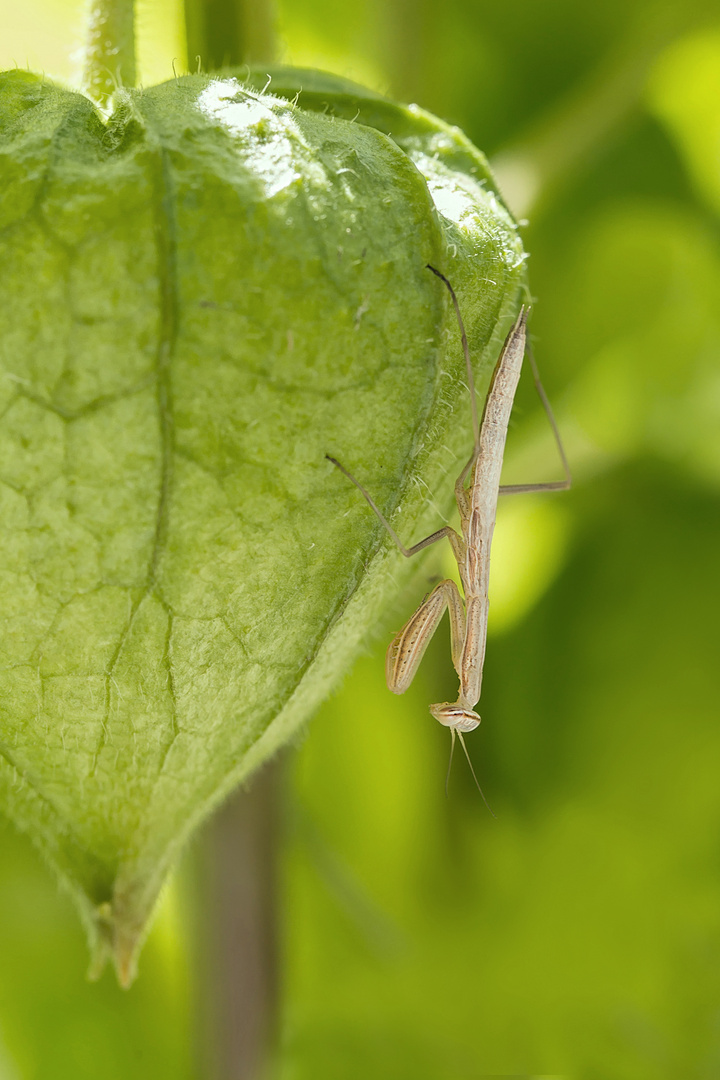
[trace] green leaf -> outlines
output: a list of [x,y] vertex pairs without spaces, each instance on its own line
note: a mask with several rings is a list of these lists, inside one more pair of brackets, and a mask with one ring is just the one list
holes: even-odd
[[425,264],[441,267],[458,291],[477,368],[487,373],[524,287],[524,254],[513,222],[499,199],[483,157],[461,133],[416,108],[399,106],[340,81],[306,72],[275,71],[274,95],[257,92],[259,75],[187,76],[145,91],[121,90],[106,121],[87,98],[15,70],[0,76],[0,257],[4,269],[0,340],[0,583],[3,617],[0,686],[0,806],[33,837],[73,891],[91,935],[96,971],[110,952],[125,985],[133,978],[137,953],[164,877],[188,835],[227,793],[290,738],[343,674],[402,577],[409,572],[356,492],[324,456],[333,453],[364,482],[405,537],[414,540],[437,525],[438,507],[448,507],[457,466],[471,439],[458,329],[447,295]]
[[668,128],[684,159],[691,178],[699,193],[716,213],[720,208],[720,171],[716,149],[720,131],[720,108],[717,101],[720,88],[720,32],[714,28],[691,34],[672,43],[658,62],[648,87],[649,105]]

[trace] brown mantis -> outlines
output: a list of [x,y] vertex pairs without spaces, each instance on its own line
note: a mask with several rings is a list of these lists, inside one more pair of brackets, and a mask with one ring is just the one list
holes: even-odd
[[[480,698],[488,623],[490,554],[499,495],[568,489],[571,482],[570,470],[551,409],[541,383],[531,351],[529,355],[535,384],[552,426],[565,472],[565,480],[549,483],[500,486],[500,476],[509,421],[526,349],[527,308],[523,307],[507,337],[493,373],[481,420],[479,422],[473,374],[467,338],[456,294],[447,278],[432,266],[427,268],[446,284],[454,307],[460,329],[471,401],[474,442],[473,452],[455,483],[455,495],[461,523],[461,535],[447,525],[407,549],[367,491],[344,466],[328,454],[328,459],[358,488],[403,555],[408,558],[445,537],[449,538],[464,591],[464,602],[454,581],[446,578],[437,585],[393,639],[386,654],[386,679],[389,690],[400,695],[409,688],[427,647],[447,607],[449,613],[452,661],[460,681],[458,700],[430,705],[430,713],[452,732],[450,763],[457,734],[478,788],[480,788],[462,735],[477,728],[481,718],[474,709]],[[469,487],[465,482],[472,473]]]

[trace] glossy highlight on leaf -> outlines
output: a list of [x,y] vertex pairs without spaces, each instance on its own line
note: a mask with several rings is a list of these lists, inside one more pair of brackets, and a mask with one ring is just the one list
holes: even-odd
[[0,313],[0,590],[3,614],[0,674],[0,807],[38,843],[73,892],[90,932],[96,972],[110,954],[127,986],[163,879],[188,835],[226,794],[295,734],[350,663],[404,573],[377,524],[324,455],[332,453],[354,469],[409,540],[437,522],[437,503],[450,507],[453,475],[471,436],[454,311],[426,264],[442,267],[458,293],[479,373],[487,374],[524,288],[524,256],[516,227],[495,189],[485,160],[460,132],[416,108],[399,106],[344,81],[293,68],[255,75],[244,71],[182,77],[145,91],[119,90],[106,119],[87,98],[20,70],[0,75],[0,257],[3,273]]

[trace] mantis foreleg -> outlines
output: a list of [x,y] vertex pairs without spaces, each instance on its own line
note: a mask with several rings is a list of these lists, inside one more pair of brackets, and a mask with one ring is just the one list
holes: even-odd
[[426,649],[446,609],[448,609],[450,620],[452,660],[459,675],[465,635],[465,613],[462,599],[455,583],[448,579],[439,583],[392,640],[386,654],[386,677],[388,688],[396,694],[403,694],[411,684]]

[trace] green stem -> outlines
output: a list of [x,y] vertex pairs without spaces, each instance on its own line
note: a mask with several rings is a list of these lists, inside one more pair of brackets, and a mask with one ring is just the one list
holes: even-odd
[[130,87],[135,85],[136,73],[134,11],[134,0],[91,0],[87,21],[86,34],[85,63],[83,77],[83,85],[87,94],[100,104],[104,104],[119,85]]
[[195,71],[199,67],[206,72],[220,68],[239,66],[246,63],[264,63],[272,61],[276,52],[274,0],[184,0],[188,58],[188,70]]

